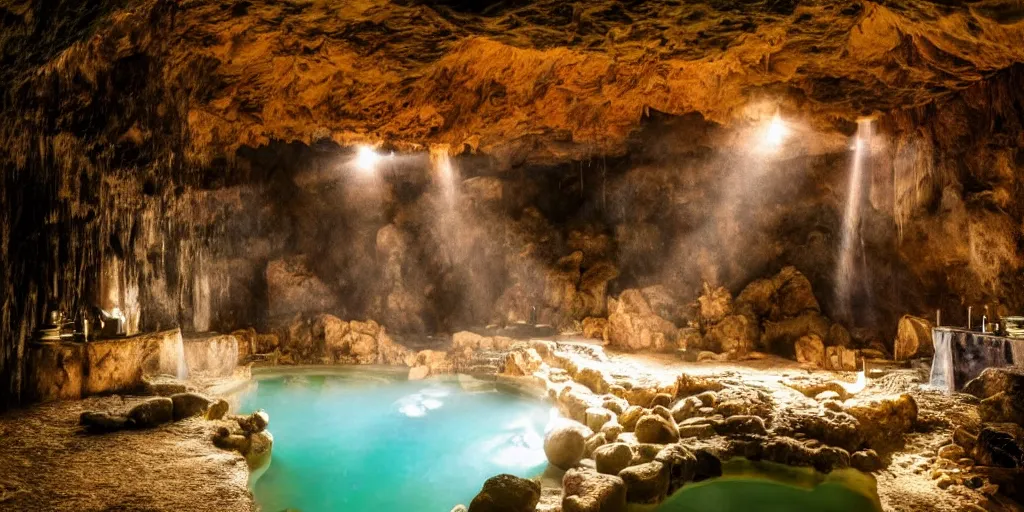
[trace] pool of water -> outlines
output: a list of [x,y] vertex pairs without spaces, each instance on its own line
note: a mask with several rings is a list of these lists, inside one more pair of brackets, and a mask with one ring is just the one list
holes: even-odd
[[243,412],[263,408],[269,413],[275,441],[271,465],[254,484],[255,498],[265,512],[276,512],[288,509],[303,511],[387,512],[391,511],[448,512],[456,503],[468,504],[487,478],[503,472],[525,477],[538,476],[547,464],[543,450],[543,431],[551,415],[551,406],[541,401],[492,390],[467,392],[457,381],[409,381],[400,376],[354,371],[326,375],[302,374],[264,378],[240,400]]

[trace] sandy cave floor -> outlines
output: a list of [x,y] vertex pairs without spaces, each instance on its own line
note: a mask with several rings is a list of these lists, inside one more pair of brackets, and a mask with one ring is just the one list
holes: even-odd
[[126,410],[146,397],[90,397],[79,401],[48,403],[10,412],[0,418],[0,511],[134,511],[205,511],[246,512],[258,510],[247,488],[248,470],[242,455],[213,447],[209,437],[218,424],[197,417],[168,424],[149,430],[132,430],[96,435],[85,434],[78,425],[79,414],[86,410]]
[[[249,511],[258,510],[246,486],[248,472],[242,456],[215,448],[208,439],[218,423],[194,418],[143,431],[126,431],[101,435],[85,435],[78,426],[78,415],[85,410],[124,410],[144,398],[112,396],[38,405],[0,416],[0,504],[0,510],[107,511]],[[903,446],[887,455],[888,467],[875,475],[884,510],[894,512],[988,510],[1019,510],[1023,508],[958,484],[941,490],[930,475],[937,449],[949,441],[953,426],[980,422],[969,396],[944,394],[920,387],[921,375],[912,371],[899,371],[871,381],[856,397],[865,398],[908,392],[917,400],[921,427],[907,435]],[[652,354],[642,355],[609,353],[601,364],[612,375],[628,375],[637,380],[670,381],[683,372],[742,383],[768,393],[779,407],[795,408],[810,407],[807,397],[786,383],[839,380],[852,384],[857,374],[804,369],[792,361],[774,358],[737,362],[684,363],[671,355]]]

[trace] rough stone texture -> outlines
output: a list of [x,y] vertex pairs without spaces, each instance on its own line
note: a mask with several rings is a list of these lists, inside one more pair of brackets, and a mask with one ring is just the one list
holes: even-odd
[[28,367],[26,389],[28,400],[35,401],[65,400],[81,398],[83,393],[85,346],[75,343],[40,343],[29,346],[27,360]]
[[127,415],[133,427],[140,428],[151,428],[173,420],[174,408],[174,404],[171,398],[163,397],[158,397],[149,399],[131,408]]
[[570,469],[565,474],[562,481],[563,495],[561,506],[563,512],[626,512],[626,488],[622,479],[616,476],[602,474],[584,469]]
[[71,512],[86,510],[148,510],[156,512],[191,510],[213,510],[227,512],[254,512],[257,507],[247,487],[248,471],[241,455],[216,449],[209,440],[210,423],[199,418],[170,423],[155,429],[106,433],[101,435],[77,435],[69,431],[84,410],[115,410],[133,406],[144,399],[134,397],[88,397],[83,400],[49,403],[11,412],[0,417],[0,431],[4,431],[4,442],[0,443],[0,463],[4,468],[4,501],[0,506],[4,510]]
[[300,313],[311,313],[332,310],[337,304],[337,300],[330,288],[309,269],[309,265],[304,255],[288,259],[280,259],[269,262],[266,268],[266,279],[268,290],[269,305],[268,310],[271,317],[284,317]]
[[814,334],[810,334],[802,337],[797,340],[795,344],[796,360],[803,363],[809,363],[819,367],[824,365],[825,361],[825,347],[821,338]]
[[608,299],[608,323],[606,331],[607,342],[612,347],[624,350],[665,350],[674,346],[677,335],[677,327],[669,321],[655,314],[640,291],[636,289],[630,289],[622,292],[617,299]]
[[190,335],[183,338],[184,355],[189,372],[208,377],[225,377],[231,375],[237,365],[240,351],[238,339],[232,335],[208,334],[210,335]]
[[733,357],[741,357],[754,350],[760,336],[759,328],[755,320],[745,315],[731,315],[725,317],[707,330],[705,338],[713,349],[728,354]]
[[658,503],[666,497],[669,488],[670,480],[669,468],[661,462],[652,461],[624,468],[619,474],[626,486],[627,492],[627,503]]
[[564,470],[574,467],[583,457],[586,439],[588,438],[588,429],[580,424],[568,421],[557,426],[545,435],[544,450],[549,463]]
[[905,315],[899,321],[893,351],[894,357],[898,362],[914,358],[931,356],[934,352],[932,337],[932,323],[927,320],[909,315]]
[[659,443],[664,444],[678,441],[679,437],[678,429],[670,417],[666,419],[665,417],[655,414],[648,414],[641,417],[638,421],[635,428],[635,433],[638,441],[642,443]]
[[176,421],[189,417],[204,414],[207,412],[213,403],[213,400],[196,393],[181,393],[170,396],[173,403],[173,418]]
[[[182,336],[178,329],[150,334],[146,334],[125,338],[85,343],[86,359],[86,377],[83,384],[83,395],[133,391],[144,387],[143,377],[147,375],[184,375],[187,369],[181,367]],[[233,369],[235,362],[234,356],[230,362]]]
[[620,471],[626,468],[630,463],[634,454],[627,443],[610,443],[596,449],[593,453],[597,471],[600,473],[611,475],[618,475]]
[[469,512],[534,512],[540,499],[541,493],[541,485],[535,481],[521,478],[507,474],[502,474],[490,478],[485,481],[481,490],[473,499],[468,508]]

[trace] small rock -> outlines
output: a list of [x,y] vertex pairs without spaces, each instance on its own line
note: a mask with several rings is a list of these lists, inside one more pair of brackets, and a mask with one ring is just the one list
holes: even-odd
[[666,393],[657,393],[653,398],[649,407],[653,408],[657,406],[661,406],[666,408],[670,406],[672,400],[672,396]]
[[611,411],[617,415],[621,415],[629,405],[625,400],[614,396],[606,396],[603,400],[602,407]]
[[637,465],[653,461],[661,451],[665,448],[665,444],[649,443],[638,443],[640,444],[631,445],[634,455],[630,465]]
[[586,470],[570,469],[565,474],[562,481],[563,487],[562,512],[626,512],[626,487],[622,479],[616,476],[602,474]]
[[951,486],[954,482],[952,478],[948,474],[944,474],[940,476],[936,482],[936,485],[941,489],[945,489]]
[[619,474],[626,486],[627,496],[627,503],[657,503],[661,501],[667,496],[670,480],[668,471],[663,463],[656,461],[650,462],[625,468]]
[[581,424],[574,422],[569,421],[554,428],[546,435],[544,443],[544,450],[550,464],[566,471],[576,465],[583,457],[588,430]]
[[625,409],[623,413],[619,416],[618,421],[626,431],[633,431],[638,421],[643,415],[645,411],[641,406],[631,405]]
[[541,487],[538,482],[506,474],[500,474],[485,481],[481,490],[472,501],[469,506],[468,512],[534,512],[541,496]]
[[671,411],[665,407],[660,405],[652,407],[651,412],[652,413],[660,416],[671,422],[675,422],[674,421]]
[[616,415],[611,411],[602,407],[590,407],[585,411],[588,428],[596,432],[600,431],[605,424],[611,421]]
[[133,426],[137,428],[148,428],[172,421],[174,405],[172,399],[165,397],[158,397],[149,399],[140,403],[132,408],[127,415]]
[[208,409],[206,413],[206,418],[209,420],[220,420],[226,415],[229,409],[229,403],[223,399],[217,399]]
[[601,428],[601,432],[605,435],[606,440],[609,442],[615,442],[623,431],[623,427],[614,420],[607,423]]
[[80,424],[85,427],[88,431],[96,433],[111,432],[122,430],[128,427],[128,418],[120,415],[114,415],[104,412],[95,412],[87,411],[80,414]]
[[716,432],[714,428],[711,424],[701,424],[697,425],[691,425],[679,426],[678,430],[680,439],[693,438],[702,439],[712,437],[716,435]]
[[882,469],[883,464],[881,459],[875,450],[868,449],[866,450],[858,451],[851,455],[851,466],[856,469],[863,472],[873,472]]
[[715,431],[720,434],[725,435],[765,435],[767,432],[763,419],[757,416],[743,415],[737,415],[729,417],[715,425]]
[[663,444],[677,442],[679,438],[678,430],[675,424],[671,420],[655,414],[647,414],[640,418],[636,425],[635,433],[639,442],[644,443],[658,443]]
[[955,461],[964,457],[965,453],[963,448],[955,444],[951,444],[941,447],[938,451],[938,457],[949,460]]
[[170,397],[173,403],[173,416],[175,421],[194,416],[204,414],[209,408],[212,402],[210,399],[197,393],[179,393],[175,394]]
[[598,432],[589,437],[585,443],[584,448],[583,457],[586,458],[591,457],[595,450],[601,446],[607,444],[607,440],[602,432]]
[[718,395],[713,391],[707,391],[697,394],[696,398],[701,401],[702,407],[714,407],[717,405]]
[[269,415],[262,409],[254,412],[248,416],[242,417],[236,417],[236,421],[241,429],[248,434],[253,434],[264,431],[269,423]]
[[681,422],[697,414],[698,410],[705,406],[700,398],[696,397],[688,397],[677,402],[671,409],[671,415],[676,422]]
[[633,457],[633,453],[628,444],[622,443],[610,443],[595,449],[594,456],[597,471],[604,474],[615,475],[628,466]]

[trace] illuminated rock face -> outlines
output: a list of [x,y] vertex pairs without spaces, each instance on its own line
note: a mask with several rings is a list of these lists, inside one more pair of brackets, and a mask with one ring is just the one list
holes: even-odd
[[[913,2],[896,6],[842,2],[638,3],[534,1],[468,7],[462,3],[365,2],[291,4],[251,1],[229,6],[144,0],[126,8],[110,3],[61,2],[43,12],[24,2],[0,10],[0,89],[8,92],[0,113],[0,298],[0,409],[29,392],[25,345],[50,299],[69,311],[94,298],[104,259],[116,257],[142,331],[290,325],[326,313],[342,318],[374,318],[393,332],[433,333],[493,322],[548,322],[563,328],[608,315],[606,297],[662,286],[672,301],[648,300],[656,317],[683,328],[704,282],[727,289],[741,303],[743,286],[792,265],[807,278],[790,286],[796,299],[778,309],[737,312],[774,322],[815,312],[832,319],[835,245],[844,205],[850,139],[858,115],[877,114],[862,235],[864,275],[847,342],[831,342],[833,327],[819,335],[828,345],[891,344],[897,317],[943,309],[949,323],[964,323],[962,304],[997,303],[1001,314],[1024,308],[1019,247],[1023,207],[1017,193],[1021,154],[1024,30],[1013,2],[959,5]],[[334,180],[355,143],[381,143],[411,152],[446,146],[454,156],[460,204],[445,203],[432,178],[394,179],[418,164],[392,164],[390,177],[344,186]],[[778,112],[791,129],[778,153],[751,161],[761,123]],[[736,316],[719,320],[718,344],[742,354],[757,333]],[[818,293],[815,306],[800,300],[807,283]]]

